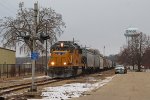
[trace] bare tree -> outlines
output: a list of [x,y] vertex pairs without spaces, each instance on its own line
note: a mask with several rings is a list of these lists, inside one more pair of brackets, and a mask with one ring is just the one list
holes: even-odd
[[[43,40],[47,37],[43,37],[42,38],[43,34],[47,34],[50,38],[49,40],[48,38],[48,44],[50,45],[57,40],[57,37],[61,35],[63,32],[64,27],[65,29],[65,24],[62,20],[62,18],[61,14],[56,13],[53,9],[49,8],[40,8],[39,11],[39,16],[37,25],[35,27],[34,10],[33,8],[28,9],[23,7],[22,4],[20,4],[19,9],[15,18],[11,17],[5,17],[4,19],[0,20],[0,36],[3,38],[2,41],[4,47],[15,47],[17,42],[18,46],[23,50],[28,51],[33,51],[32,44],[33,46],[33,38],[36,38],[36,44],[35,42],[36,48],[35,48],[38,52],[38,50],[42,50],[45,49],[43,45]],[[36,37],[33,37],[33,33],[35,32],[36,29]]]
[[138,67],[138,71],[142,70],[141,69],[143,58],[144,55],[148,47],[149,49],[150,45],[150,40],[148,36],[146,34],[140,33],[138,37],[133,38],[129,41],[128,46],[127,46],[122,50],[124,51],[121,51],[118,57],[118,61],[123,64],[130,65],[132,65],[133,66],[133,70],[135,65],[139,66]]
[[145,68],[150,68],[150,58],[149,60],[150,56],[150,47],[148,48],[147,48],[143,56],[142,62],[142,66],[143,64]]
[[117,56],[117,62],[120,64],[125,64],[126,65],[131,64],[129,58],[130,58],[129,55],[129,49],[127,48],[123,48],[123,49]]
[[141,33],[140,36],[139,35],[137,42],[138,40],[138,42],[136,50],[136,63],[138,67],[138,71],[142,70],[141,69],[142,61],[145,51],[146,53],[147,47],[148,49],[150,45],[150,41],[148,36],[146,36],[146,34]]

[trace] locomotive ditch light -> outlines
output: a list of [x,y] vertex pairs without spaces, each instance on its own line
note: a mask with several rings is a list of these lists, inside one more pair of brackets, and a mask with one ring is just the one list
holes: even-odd
[[65,65],[68,63],[64,62],[64,66]]
[[55,63],[53,62],[51,62],[52,67]]

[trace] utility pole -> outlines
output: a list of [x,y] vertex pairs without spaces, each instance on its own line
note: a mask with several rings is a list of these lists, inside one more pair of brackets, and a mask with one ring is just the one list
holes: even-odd
[[73,44],[74,42],[74,36],[73,38]]
[[[36,42],[35,38],[37,33],[36,34],[37,30],[37,22],[38,8],[38,3],[35,3],[34,6],[34,10],[35,16],[34,14],[35,20],[35,31],[34,31],[32,39],[34,40],[32,40],[33,44],[32,53],[34,54],[36,50],[35,49],[35,42]],[[36,91],[37,91],[37,87],[35,85],[35,59],[32,59],[32,81],[31,92]]]
[[105,47],[104,45],[103,51],[103,55],[105,58]]
[[[48,66],[47,65],[47,38],[46,41],[46,73],[45,74],[47,75]],[[47,34],[47,22],[46,24],[46,36]]]

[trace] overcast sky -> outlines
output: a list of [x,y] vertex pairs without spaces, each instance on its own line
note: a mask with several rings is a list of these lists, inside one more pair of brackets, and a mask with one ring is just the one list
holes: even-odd
[[103,48],[105,45],[105,55],[114,54],[115,54],[119,53],[120,49],[121,46],[125,44],[125,38],[124,34],[125,30],[126,29],[130,27],[135,27],[139,29],[141,31],[145,33],[150,35],[150,0],[4,0],[0,0],[0,18],[4,17],[5,16],[15,16],[20,1],[24,1],[25,3],[24,2],[25,7],[33,7],[33,3],[36,1],[40,2],[39,3],[40,7],[50,7],[56,11],[58,13],[62,14],[64,22],[65,22],[67,27],[65,30],[64,35],[63,33],[59,39],[60,40],[73,40],[73,36],[80,44],[85,45],[92,48],[99,49],[102,54],[103,54]]

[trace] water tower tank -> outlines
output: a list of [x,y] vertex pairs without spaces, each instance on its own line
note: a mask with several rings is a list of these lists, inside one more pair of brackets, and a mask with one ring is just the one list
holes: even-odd
[[139,28],[129,28],[125,30],[125,34],[123,34],[127,37],[134,37],[139,36],[140,32],[138,29]]

